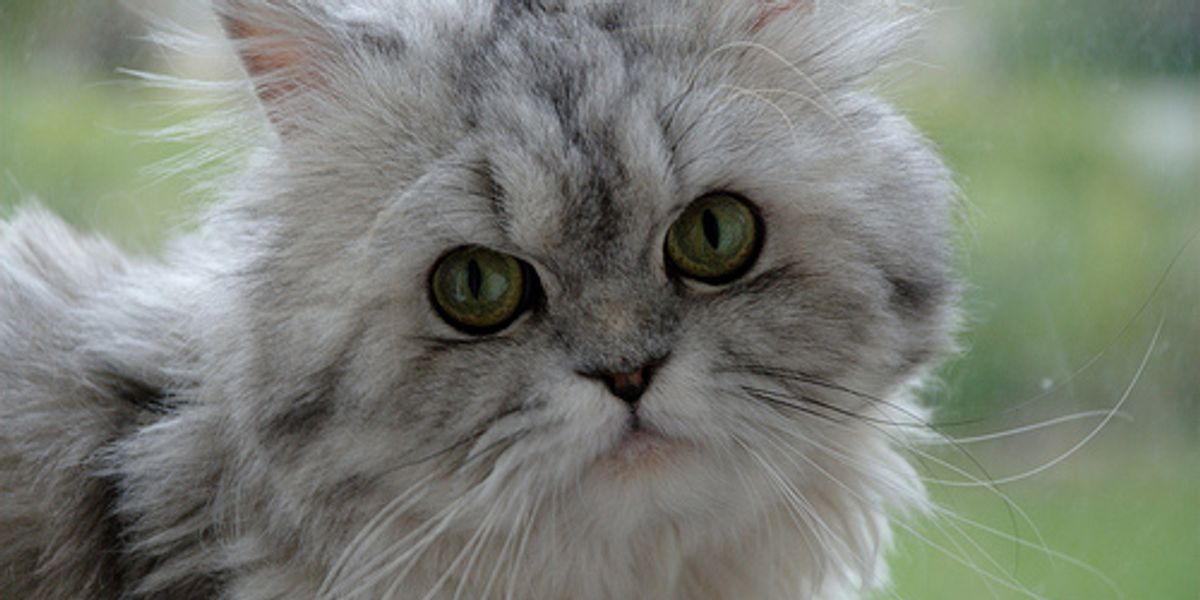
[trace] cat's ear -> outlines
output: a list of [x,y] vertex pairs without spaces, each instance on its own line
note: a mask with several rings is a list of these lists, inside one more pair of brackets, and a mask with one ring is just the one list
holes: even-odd
[[[893,61],[920,29],[928,13],[919,3],[877,0],[738,0],[739,17],[732,35],[742,40],[748,31],[760,45],[762,62],[755,69],[760,77],[781,68],[777,76],[800,77],[800,84],[822,94],[831,87],[856,84]],[[729,5],[728,0],[709,0],[724,5]]]
[[329,29],[329,20],[323,17],[319,4],[302,0],[214,0],[214,6],[227,34],[253,83],[257,94],[267,114],[278,129],[285,132],[295,127],[297,115],[296,99],[327,89],[329,69],[335,68],[338,57],[337,44]]
[[759,4],[759,13],[752,27],[752,32],[756,33],[769,25],[780,17],[793,13],[812,11],[815,0],[753,0]]

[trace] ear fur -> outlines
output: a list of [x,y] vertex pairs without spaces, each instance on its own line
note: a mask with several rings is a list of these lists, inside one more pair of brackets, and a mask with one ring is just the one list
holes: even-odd
[[751,29],[751,33],[756,33],[765,27],[781,15],[794,10],[807,11],[811,10],[815,0],[756,0],[761,4],[760,13]]
[[296,125],[291,118],[295,111],[294,100],[326,87],[328,69],[332,67],[337,57],[335,40],[327,28],[328,19],[322,19],[323,12],[318,3],[302,0],[214,0],[214,6],[225,30],[253,83],[259,99],[275,126],[285,133]]
[[781,76],[802,78],[801,84],[822,94],[831,89],[849,89],[863,82],[871,75],[887,68],[919,31],[928,14],[925,0],[744,0],[749,6],[738,33],[749,32],[754,42],[768,47],[791,64],[778,66]]

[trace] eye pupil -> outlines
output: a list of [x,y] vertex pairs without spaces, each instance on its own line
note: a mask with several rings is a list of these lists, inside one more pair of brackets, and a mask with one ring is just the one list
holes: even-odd
[[465,333],[473,335],[488,335],[504,330],[531,306],[530,301],[539,290],[535,272],[528,264],[510,255],[477,246],[464,246],[451,251],[441,257],[435,265],[428,284],[433,307],[448,324]]
[[678,275],[712,285],[725,285],[746,274],[754,264],[762,243],[762,222],[754,206],[736,194],[717,192],[698,198],[680,214],[668,232],[665,247],[667,266]]
[[711,210],[707,209],[703,211],[702,220],[702,225],[705,238],[709,245],[715,250],[719,249],[720,245],[720,227],[718,219]]
[[473,297],[478,300],[482,291],[482,271],[477,261],[472,258],[467,266],[468,286]]

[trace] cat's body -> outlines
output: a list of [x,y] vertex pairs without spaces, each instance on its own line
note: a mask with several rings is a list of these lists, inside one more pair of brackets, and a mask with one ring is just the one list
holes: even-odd
[[[858,86],[908,28],[906,14],[889,3],[630,2],[467,0],[363,3],[320,9],[294,2],[224,1],[218,6],[279,137],[262,147],[197,233],[177,242],[165,263],[129,259],[103,241],[80,236],[38,210],[25,210],[0,232],[0,589],[4,598],[143,598],[256,600],[269,598],[848,599],[886,581],[887,512],[920,507],[923,486],[893,445],[920,416],[909,395],[924,371],[949,344],[955,294],[945,233],[952,189],[941,163],[903,119]],[[537,276],[538,294],[514,323],[485,335],[457,330],[431,306],[431,272],[447,251],[476,245],[519,257]],[[733,192],[753,203],[763,227],[760,256],[736,280],[708,286],[664,267],[664,236],[690,202],[716,192]],[[643,396],[618,400],[593,374],[646,374]]]

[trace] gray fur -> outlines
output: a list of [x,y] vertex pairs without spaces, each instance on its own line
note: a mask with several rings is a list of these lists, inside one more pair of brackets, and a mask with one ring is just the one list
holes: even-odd
[[[921,506],[920,482],[892,445],[905,431],[880,424],[919,417],[910,394],[933,360],[950,346],[957,287],[950,270],[947,218],[953,191],[941,162],[908,123],[861,85],[911,27],[912,13],[889,2],[807,3],[760,25],[761,3],[708,0],[619,2],[483,0],[335,3],[320,9],[300,1],[226,0],[217,3],[274,125],[243,175],[230,180],[200,232],[176,243],[164,263],[128,258],[103,241],[73,232],[37,208],[21,212],[0,235],[0,588],[23,598],[222,599],[427,597],[612,598],[850,598],[885,581],[886,512]],[[438,319],[424,286],[439,255],[461,245],[483,245],[518,256],[536,268],[546,297],[508,330],[486,338],[465,337]],[[691,200],[714,190],[738,191],[762,211],[767,241],[753,271],[730,285],[714,289],[670,276],[661,255],[666,230]],[[606,473],[603,458],[619,435],[628,409],[582,372],[627,370],[663,360],[641,404],[641,418],[690,448],[667,472],[623,478]],[[413,560],[399,560],[422,536],[399,540],[454,506],[444,528]],[[822,525],[798,519],[764,460],[802,494]],[[378,513],[392,517],[361,545],[352,543]],[[284,69],[263,69],[277,55],[282,38],[292,59]],[[417,494],[401,513],[379,512],[406,493]],[[812,399],[791,411],[762,398]]]

